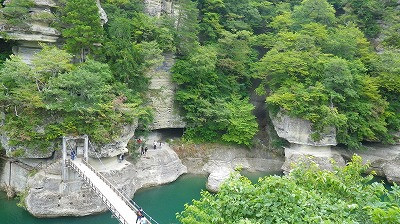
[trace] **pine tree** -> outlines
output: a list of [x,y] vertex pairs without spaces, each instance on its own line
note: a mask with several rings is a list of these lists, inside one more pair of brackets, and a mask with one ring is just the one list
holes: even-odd
[[97,44],[101,42],[103,35],[103,29],[101,23],[99,12],[95,0],[67,0],[62,11],[62,22],[65,26],[62,33],[66,40],[65,48],[70,52],[76,54],[80,54],[81,61],[85,61],[85,57],[86,53],[90,53],[94,51],[98,47]]

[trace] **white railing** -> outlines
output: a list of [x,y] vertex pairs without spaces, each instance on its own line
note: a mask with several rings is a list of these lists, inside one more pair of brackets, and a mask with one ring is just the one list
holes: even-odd
[[[99,190],[85,174],[73,163],[69,160],[67,160],[67,164],[75,170],[91,187],[95,192],[102,200],[103,202],[120,222],[122,223],[120,224],[127,224],[127,222],[119,213],[114,207],[108,200]],[[93,172],[123,200],[125,204],[131,208],[136,214],[139,206],[134,202],[134,201],[127,198],[106,178],[100,173],[95,170],[85,159],[82,159],[82,163],[85,165]],[[148,222],[156,224],[160,224],[159,223],[146,213],[143,210],[142,212]]]

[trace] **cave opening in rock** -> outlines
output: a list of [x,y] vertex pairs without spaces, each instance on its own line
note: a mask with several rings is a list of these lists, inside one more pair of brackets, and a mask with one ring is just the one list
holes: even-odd
[[156,129],[151,131],[150,133],[142,130],[136,130],[135,135],[135,137],[143,138],[148,141],[153,141],[153,140],[165,142],[182,137],[185,129],[183,128],[168,128],[164,129]]
[[11,41],[7,41],[3,39],[0,39],[0,68],[1,68],[4,62],[12,53],[12,48],[14,43]]
[[166,141],[170,139],[182,138],[184,132],[184,128],[169,128],[167,129],[160,129],[152,131],[155,132],[159,134],[161,142],[162,141]]

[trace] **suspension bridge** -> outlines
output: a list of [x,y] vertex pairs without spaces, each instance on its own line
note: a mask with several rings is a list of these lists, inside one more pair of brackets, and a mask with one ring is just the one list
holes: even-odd
[[[87,135],[82,137],[77,137],[71,138],[63,137],[63,178],[68,179],[68,170],[71,169],[77,173],[84,181],[96,194],[113,214],[114,217],[122,224],[136,224],[137,214],[139,207],[133,200],[131,200],[124,195],[106,178],[92,166],[88,162],[89,141]],[[70,150],[74,150],[68,143],[69,140],[76,140],[79,139],[83,139],[84,143],[83,152],[78,150],[77,157],[73,160],[68,158],[67,148],[69,145]],[[143,211],[140,212],[145,216],[141,219],[145,219],[150,224],[159,224],[153,218]],[[83,157],[78,156],[83,154]]]

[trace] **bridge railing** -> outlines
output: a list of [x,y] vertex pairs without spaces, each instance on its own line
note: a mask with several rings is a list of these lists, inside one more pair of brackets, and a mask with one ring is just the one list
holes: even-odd
[[118,211],[110,202],[100,191],[88,177],[73,163],[69,160],[66,161],[66,162],[68,166],[69,166],[78,173],[78,175],[82,177],[86,183],[88,183],[94,192],[100,197],[103,202],[114,215],[119,221],[122,224],[128,224],[127,220],[124,219]]
[[[134,201],[129,199],[123,194],[106,178],[100,173],[95,170],[85,159],[82,159],[83,164],[84,164],[92,171],[103,181],[123,200],[126,205],[130,207],[133,211],[137,212],[139,207]],[[149,215],[146,212],[142,211],[142,212],[145,217],[150,223],[159,224],[156,220],[155,220]],[[73,163],[69,162],[69,163],[74,165],[75,166],[74,168],[79,170]],[[84,179],[88,179],[85,175]]]

